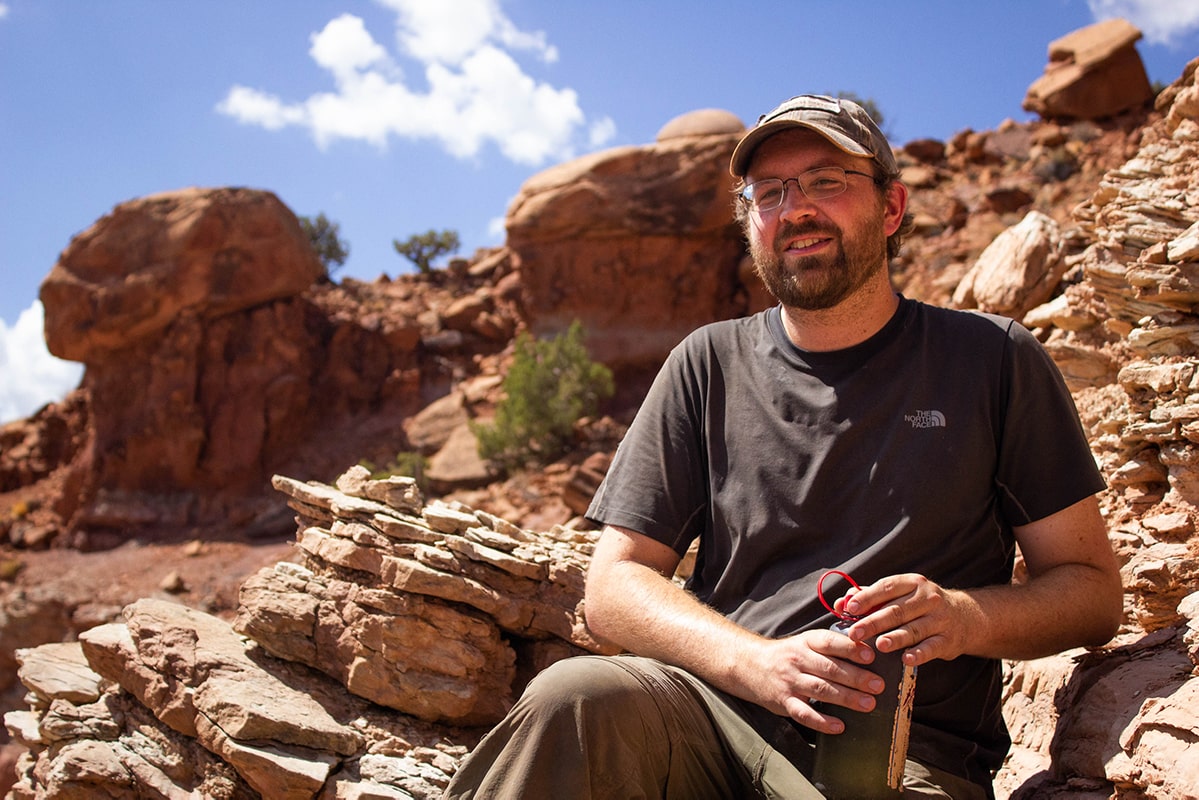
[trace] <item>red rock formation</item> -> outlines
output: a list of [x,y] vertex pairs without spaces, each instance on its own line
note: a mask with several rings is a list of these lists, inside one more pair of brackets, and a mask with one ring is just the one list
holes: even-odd
[[[448,387],[445,371],[455,359],[502,346],[515,326],[510,303],[460,303],[422,323],[417,318],[427,299],[473,289],[479,281],[465,275],[414,303],[405,284],[382,283],[371,288],[348,280],[340,289],[319,282],[325,274],[293,214],[272,193],[243,189],[189,190],[124,203],[73,240],[42,286],[48,342],[54,354],[86,363],[83,384],[91,435],[77,448],[56,517],[82,547],[112,544],[135,531],[217,525],[253,530],[287,525],[287,516],[269,488],[270,475],[283,468],[305,476],[330,476],[362,457],[386,461],[406,447],[401,421]],[[437,351],[439,359],[421,359],[427,351]]]
[[1095,119],[1107,117],[1145,105],[1153,95],[1142,61],[1134,46],[1143,34],[1124,19],[1109,19],[1070,33],[1049,45],[1049,61],[1044,75],[1029,88],[1023,104],[1024,109],[1040,114],[1044,118]]
[[165,330],[183,313],[213,318],[300,293],[323,274],[323,269],[294,216],[272,193],[245,189],[190,190],[161,194],[124,203],[72,240],[41,286],[40,297],[46,309],[46,334],[49,350],[60,358],[91,364]]
[[739,277],[738,267],[745,249],[740,232],[732,218],[732,181],[726,168],[740,128],[731,132],[728,112],[703,111],[671,121],[653,145],[612,149],[551,168],[527,180],[508,212],[508,245],[522,277],[525,307],[533,333],[564,331],[577,318],[588,333],[587,345],[595,357],[615,368],[656,366],[682,337],[704,322],[743,314],[749,307],[747,292]]

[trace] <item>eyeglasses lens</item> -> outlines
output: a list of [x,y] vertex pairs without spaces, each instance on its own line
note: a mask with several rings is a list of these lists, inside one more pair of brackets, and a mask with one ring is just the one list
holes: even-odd
[[742,191],[742,197],[756,210],[760,212],[772,211],[782,205],[785,197],[786,184],[794,180],[803,193],[811,200],[825,199],[843,193],[847,187],[846,172],[839,168],[829,167],[807,171],[796,177],[784,180],[775,178],[761,180],[747,185]]

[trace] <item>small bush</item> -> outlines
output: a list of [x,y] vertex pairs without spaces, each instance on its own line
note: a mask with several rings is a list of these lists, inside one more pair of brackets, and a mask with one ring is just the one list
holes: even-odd
[[503,468],[510,469],[532,463],[549,463],[570,447],[574,424],[581,418],[595,414],[601,400],[611,396],[614,389],[611,371],[605,366],[591,360],[583,342],[584,334],[581,323],[576,319],[565,333],[547,340],[537,340],[523,332],[516,338],[513,362],[503,382],[504,397],[497,405],[494,423],[471,425],[479,443],[479,456]]
[[1034,164],[1032,172],[1046,182],[1059,182],[1067,179],[1078,171],[1080,167],[1076,158],[1064,147],[1057,147],[1047,153]]
[[456,253],[460,245],[459,234],[453,230],[438,231],[431,229],[424,233],[412,235],[406,241],[393,240],[393,246],[400,255],[414,263],[422,274],[429,274],[432,270],[432,261],[443,255]]
[[299,221],[315,252],[325,268],[327,274],[331,274],[343,265],[349,254],[349,244],[339,237],[339,223],[330,221],[322,211],[316,218],[300,216]]

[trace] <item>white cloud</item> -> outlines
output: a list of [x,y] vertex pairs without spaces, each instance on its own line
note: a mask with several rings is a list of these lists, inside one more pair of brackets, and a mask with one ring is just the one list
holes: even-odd
[[497,216],[489,220],[487,229],[490,240],[496,243],[501,243],[505,240],[506,234],[506,216]]
[[459,64],[488,42],[493,40],[509,48],[534,51],[544,61],[551,63],[557,60],[557,50],[548,45],[543,32],[522,32],[504,16],[497,0],[460,0],[432,3],[427,0],[379,0],[382,4],[397,12],[397,41],[402,50],[425,63]]
[[423,72],[426,89],[411,87],[396,57],[374,39],[361,18],[346,13],[332,20],[311,37],[310,57],[332,75],[335,91],[318,93],[300,102],[288,102],[268,92],[239,85],[233,86],[216,110],[243,123],[274,130],[294,125],[308,129],[321,149],[340,139],[364,141],[384,149],[392,138],[433,140],[458,159],[474,158],[490,142],[510,161],[530,165],[573,156],[576,143],[595,148],[597,129],[604,142],[614,136],[615,126],[608,118],[593,124],[587,141],[586,120],[573,89],[557,88],[528,76],[513,53],[531,52],[543,62],[553,63],[559,55],[542,32],[521,32],[503,13],[497,0],[378,0],[396,14],[395,41],[398,55],[416,62]]
[[1182,37],[1199,28],[1199,0],[1088,0],[1088,6],[1096,20],[1123,17],[1141,30],[1149,44],[1173,45]]
[[20,314],[14,326],[10,328],[0,319],[0,423],[27,417],[49,402],[59,400],[68,392],[77,387],[83,371],[82,365],[58,359],[48,352],[43,335],[43,308],[40,301],[36,301]]
[[536,82],[522,72],[520,67],[506,52],[491,46],[483,46],[466,58],[457,72],[437,63],[429,67],[427,75],[433,96],[447,99],[453,108],[453,118],[448,120],[443,136],[451,153],[463,157],[476,154],[486,139],[494,139],[505,156],[516,163],[539,164],[552,157],[564,154],[575,130],[584,123],[584,116],[578,105],[576,93],[571,89],[558,90]]
[[606,116],[592,123],[589,132],[589,142],[592,148],[597,148],[602,147],[612,140],[616,134],[616,123],[609,117]]
[[278,97],[245,86],[234,86],[226,97],[218,106],[218,111],[248,123],[257,124],[269,130],[278,130],[288,125],[303,123],[305,119],[304,110],[288,106]]
[[7,17],[10,11],[10,8],[7,3],[0,2],[0,20],[1,20]]
[[343,14],[328,23],[322,31],[309,37],[312,43],[309,53],[317,64],[333,72],[339,82],[353,81],[358,71],[376,64],[385,64],[390,60],[386,50],[374,41],[361,19],[349,14]]

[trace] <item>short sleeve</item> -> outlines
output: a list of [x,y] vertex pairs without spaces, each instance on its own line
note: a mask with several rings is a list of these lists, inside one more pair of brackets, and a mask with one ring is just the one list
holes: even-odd
[[1022,525],[1047,517],[1103,489],[1105,485],[1092,454],[1073,399],[1056,365],[1044,347],[1021,324],[1010,322],[1003,362],[1003,379],[1000,383],[1002,414],[996,480],[1002,512],[1012,525]]
[[707,456],[703,433],[704,406],[702,368],[687,348],[687,341],[675,348],[656,377],[632,425],[619,446],[608,473],[592,501],[586,516],[594,523],[615,525],[639,532],[665,544],[683,555],[691,541],[699,535],[708,503]]

